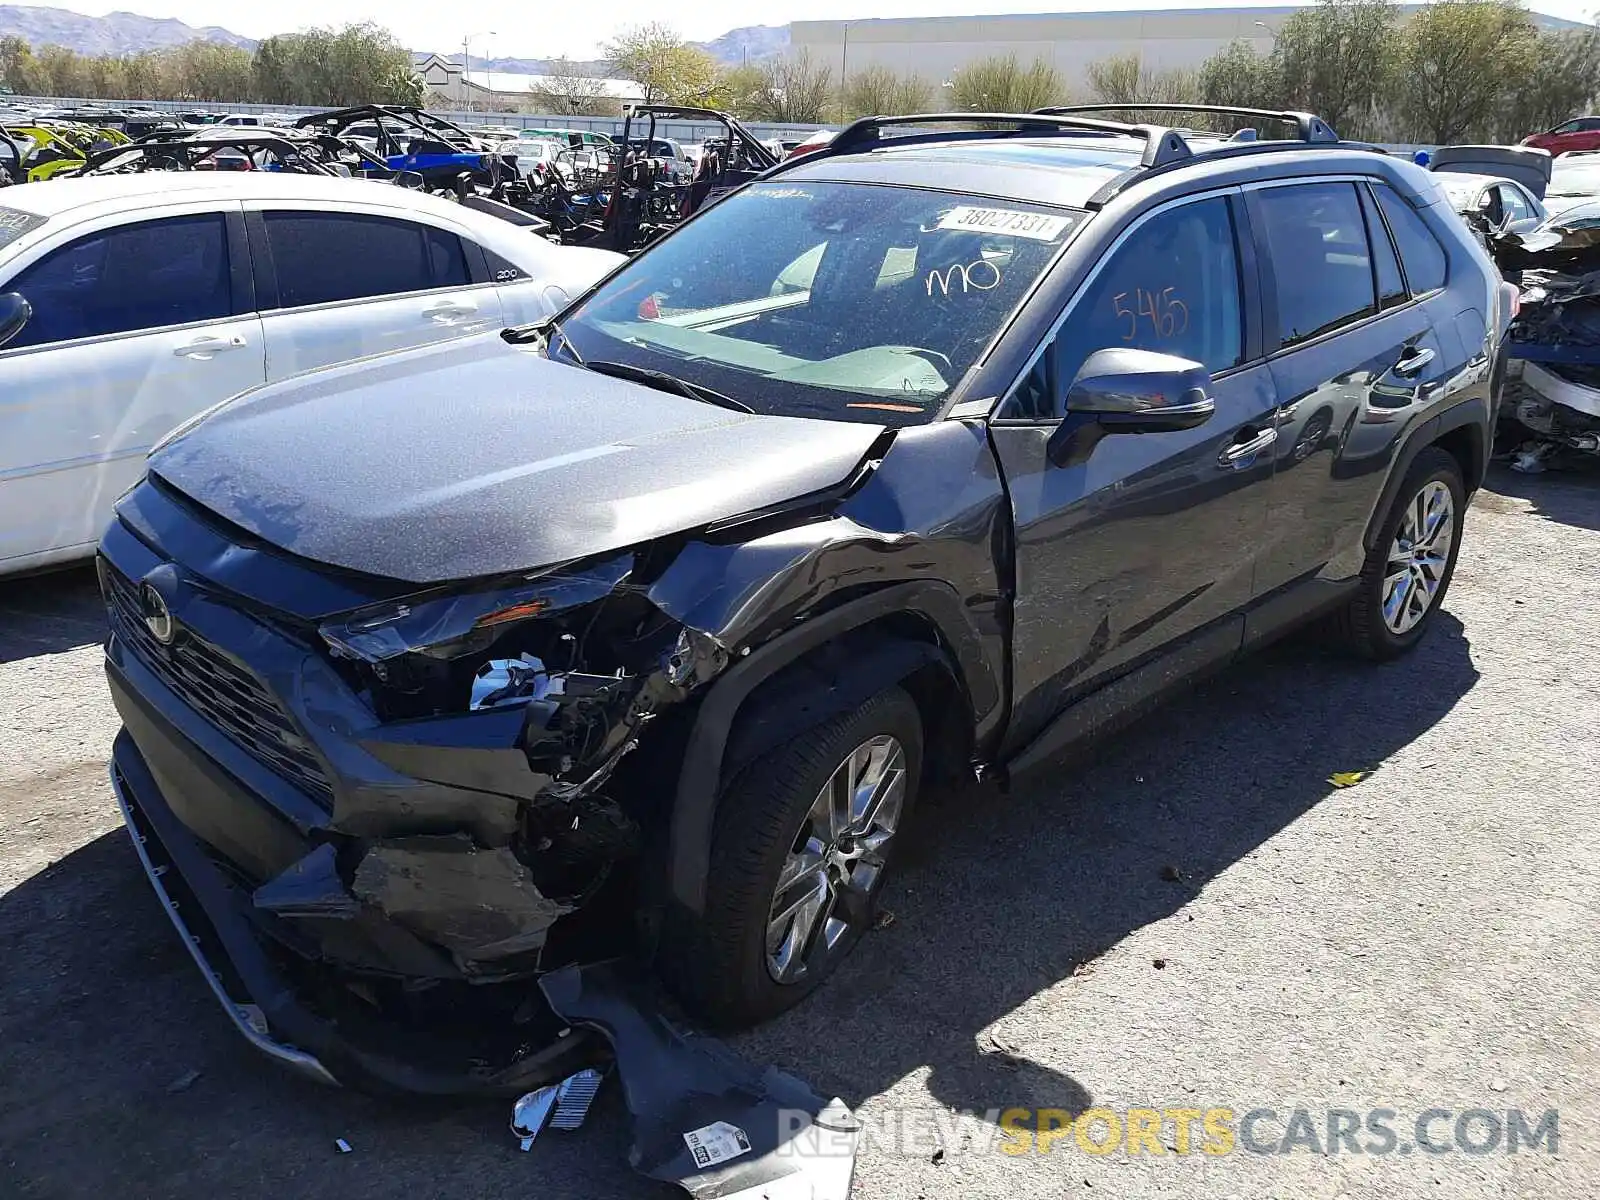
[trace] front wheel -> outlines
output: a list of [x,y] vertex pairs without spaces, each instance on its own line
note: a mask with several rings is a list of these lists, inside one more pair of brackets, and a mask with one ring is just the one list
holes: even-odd
[[1356,595],[1335,618],[1335,631],[1345,647],[1371,659],[1388,660],[1408,652],[1421,640],[1443,602],[1455,568],[1465,509],[1465,489],[1458,460],[1438,446],[1424,448],[1410,467],[1372,550],[1368,554]]
[[747,766],[719,799],[704,914],[669,919],[658,960],[663,975],[687,1004],[709,1020],[725,1025],[751,1024],[782,1013],[816,989],[849,953],[873,918],[874,906],[901,829],[919,789],[923,746],[920,715],[909,695],[896,686]]

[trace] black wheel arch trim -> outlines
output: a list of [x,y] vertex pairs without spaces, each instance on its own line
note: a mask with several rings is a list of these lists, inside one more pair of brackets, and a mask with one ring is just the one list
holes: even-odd
[[1493,433],[1488,433],[1490,417],[1487,403],[1480,397],[1471,397],[1432,417],[1415,429],[1402,443],[1368,524],[1363,544],[1369,551],[1375,546],[1385,520],[1397,498],[1401,485],[1421,451],[1461,429],[1467,429],[1471,438],[1473,462],[1463,464],[1463,480],[1469,497],[1482,484]]
[[[701,703],[686,741],[669,828],[667,851],[667,899],[696,914],[704,912],[713,822],[737,716],[756,689],[804,656],[877,620],[909,613],[929,621],[946,645],[942,646],[902,636],[888,637],[868,655],[853,659],[849,685],[803,697],[809,727],[857,705],[930,663],[941,663],[973,703],[973,711],[988,714],[983,726],[998,725],[1002,712],[992,670],[983,657],[978,636],[962,613],[960,599],[948,585],[930,581],[899,583],[871,592],[813,617],[743,656],[713,685]],[[757,724],[752,732],[742,733],[734,748],[738,761],[747,762],[796,732],[794,725]],[[986,680],[991,696],[971,696],[972,685]]]

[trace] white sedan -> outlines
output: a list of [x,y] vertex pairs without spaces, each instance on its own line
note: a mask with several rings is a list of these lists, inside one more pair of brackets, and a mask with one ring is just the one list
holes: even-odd
[[264,172],[153,172],[14,187],[0,191],[0,310],[32,313],[0,349],[0,575],[91,555],[117,497],[140,477],[149,447],[182,421],[248,388],[340,362],[538,320],[580,293],[624,259],[610,252],[554,245],[513,224],[451,202],[378,182]]

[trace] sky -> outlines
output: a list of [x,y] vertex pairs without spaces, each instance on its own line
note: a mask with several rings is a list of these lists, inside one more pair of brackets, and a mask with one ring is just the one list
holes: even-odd
[[[100,6],[80,0],[59,6],[94,15],[125,10],[152,17],[174,17],[196,26],[218,25],[239,34],[257,38],[315,25],[337,25],[369,19],[390,29],[413,50],[459,51],[464,37],[471,36],[471,56],[597,58],[600,46],[617,32],[631,26],[663,20],[692,40],[709,40],[741,25],[783,25],[794,19],[840,19],[1117,9],[1205,7],[1205,2],[1161,4],[1159,0],[1107,0],[1090,4],[1059,0],[691,0],[679,6],[664,6],[657,0],[606,0],[601,5],[529,3],[525,0],[467,0],[459,4],[441,4],[434,0],[389,0],[380,6],[372,0],[276,0],[269,4],[219,0],[115,0]],[[1550,15],[1576,20],[1590,19],[1600,0],[1536,0],[1528,6]]]

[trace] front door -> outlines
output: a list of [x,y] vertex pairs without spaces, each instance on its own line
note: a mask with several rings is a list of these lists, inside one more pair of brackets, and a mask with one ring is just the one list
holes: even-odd
[[235,292],[226,216],[221,212],[192,212],[99,229],[45,249],[0,286],[28,298],[35,313],[17,337],[0,350],[0,573],[84,553],[98,540],[116,499],[141,476],[150,446],[184,420],[265,379],[260,321]]
[[[1270,372],[1258,355],[1247,312],[1237,237],[1239,195],[1236,190],[1157,209],[1125,233],[1068,309],[1064,321],[992,423],[992,437],[1006,476],[1016,529],[1012,744],[1026,742],[1067,704],[1177,644],[1204,645],[1207,653],[1223,658],[1237,649],[1265,524],[1265,489],[1270,478],[1276,399]],[[1108,347],[1134,347],[1174,354],[1208,367],[1217,411],[1205,425],[1186,432],[1107,436],[1081,465],[1056,466],[1045,455],[1046,443],[1061,417],[1069,384],[1089,353]]]

